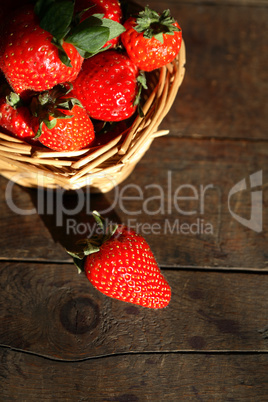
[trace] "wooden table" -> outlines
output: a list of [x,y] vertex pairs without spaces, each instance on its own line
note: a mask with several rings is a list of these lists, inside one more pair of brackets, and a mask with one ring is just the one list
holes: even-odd
[[[153,0],[149,4],[159,11],[169,7],[182,26],[187,52],[187,70],[185,78],[171,111],[162,124],[162,129],[170,129],[170,134],[156,140],[129,178],[116,189],[104,195],[92,194],[79,207],[77,195],[63,194],[56,198],[51,195],[44,211],[40,211],[41,193],[14,185],[1,177],[0,338],[0,401],[10,401],[132,401],[268,401],[268,280],[268,249],[267,180],[268,176],[267,105],[268,64],[267,47],[268,1],[262,0],[165,1]],[[64,248],[87,231],[87,223],[92,221],[89,212],[97,208],[110,220],[127,223],[142,233],[149,243],[172,289],[172,301],[166,309],[156,311],[109,299],[93,288],[83,274],[79,275]]]

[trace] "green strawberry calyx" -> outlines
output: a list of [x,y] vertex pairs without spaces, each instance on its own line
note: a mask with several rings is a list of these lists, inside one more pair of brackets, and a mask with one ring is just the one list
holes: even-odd
[[134,27],[135,30],[140,33],[143,33],[144,38],[150,39],[154,38],[158,40],[163,44],[164,36],[162,35],[174,35],[174,32],[182,31],[174,24],[176,21],[171,15],[169,9],[165,10],[160,14],[146,6],[144,10],[139,13],[136,18],[136,24]]
[[140,102],[143,89],[148,89],[146,77],[144,72],[141,70],[137,78],[138,87],[138,91],[135,99],[133,105],[136,106],[137,106],[138,113],[140,117],[144,117],[144,115]]
[[104,18],[104,14],[95,14],[87,18],[81,22],[81,17],[84,13],[74,14],[74,1],[70,0],[37,0],[35,6],[35,13],[39,18],[40,27],[50,33],[53,37],[52,42],[58,49],[60,60],[69,67],[72,67],[71,62],[63,47],[64,42],[72,44],[83,58],[88,58],[106,49],[105,44],[108,41],[119,36],[125,29],[121,24],[110,19]]
[[6,101],[8,105],[12,107],[14,109],[16,109],[24,105],[23,101],[22,100],[18,94],[14,92],[10,92],[6,97]]
[[98,229],[94,235],[89,238],[78,240],[74,245],[73,250],[66,250],[69,255],[73,258],[75,266],[76,266],[80,274],[84,269],[84,263],[87,256],[100,251],[100,247],[113,236],[118,228],[118,224],[107,224],[106,220],[96,211],[93,211],[92,214],[96,222]]
[[33,139],[37,139],[41,136],[43,124],[45,124],[48,129],[53,129],[56,125],[58,119],[69,119],[73,117],[70,113],[66,113],[66,111],[72,111],[73,107],[76,105],[82,108],[83,107],[79,100],[73,97],[68,97],[69,91],[70,93],[73,87],[70,83],[56,85],[52,90],[48,90],[38,94],[31,99],[30,108],[32,115],[38,119],[39,125],[36,135]]

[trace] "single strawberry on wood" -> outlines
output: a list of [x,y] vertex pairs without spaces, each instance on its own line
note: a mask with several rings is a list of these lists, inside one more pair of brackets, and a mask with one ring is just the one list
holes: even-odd
[[171,16],[169,10],[165,10],[160,16],[157,12],[146,7],[145,10],[140,12],[137,17],[131,17],[125,22],[124,26],[126,30],[121,35],[121,40],[131,60],[143,71],[150,71],[163,66],[174,60],[178,53],[181,47],[182,37],[181,29],[178,23]]
[[[171,296],[171,290],[168,283],[162,274],[151,250],[145,239],[134,231],[128,228],[124,225],[119,225],[112,229],[104,230],[103,236],[97,236],[79,242],[78,246],[82,249],[75,252],[69,250],[69,254],[73,256],[77,266],[81,268],[81,260],[86,275],[92,285],[107,296],[123,301],[154,309],[164,308],[169,304]],[[102,224],[102,219],[95,211],[93,214],[100,224]]]
[[132,116],[136,110],[135,102],[138,92],[138,83],[137,79],[139,74],[139,70],[126,54],[112,49],[93,56],[84,62],[83,68],[77,78],[73,83],[73,96],[79,99],[91,117],[98,120],[109,121],[120,121],[128,118]]

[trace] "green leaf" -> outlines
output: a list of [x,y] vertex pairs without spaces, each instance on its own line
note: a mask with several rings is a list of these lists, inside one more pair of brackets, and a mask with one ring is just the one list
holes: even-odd
[[149,39],[153,37],[163,43],[163,34],[174,35],[174,31],[180,31],[180,29],[174,25],[175,19],[171,15],[169,10],[165,10],[162,14],[158,14],[156,11],[152,10],[148,7],[145,7],[145,10],[141,11],[138,15],[136,19],[137,24],[134,28],[137,32],[142,33],[145,38]]
[[[97,18],[97,19],[102,20],[104,16],[104,13],[96,13],[91,16],[87,18],[87,20],[91,20],[91,19],[93,20]],[[100,22],[101,24],[101,21]]]
[[[64,94],[65,95],[66,95],[72,91],[73,89],[73,84],[70,82],[67,83],[66,82],[64,86],[63,84]],[[69,88],[67,90],[67,84]]]
[[121,24],[112,20],[105,18],[103,18],[104,14],[94,14],[83,21],[78,25],[73,28],[69,33],[65,39],[65,41],[74,45],[82,57],[86,58],[94,54],[100,50],[105,44],[108,41],[119,36],[126,29]]
[[125,30],[124,26],[117,22],[110,19],[105,18],[101,17],[103,14],[95,14],[91,17],[96,17],[97,15],[100,19],[101,18],[102,26],[109,28],[109,36],[108,40],[114,39],[115,38],[121,35]]
[[83,259],[74,258],[73,256],[73,260],[76,267],[78,271],[78,274],[81,274],[84,270],[84,266],[85,258]]
[[91,52],[92,53],[83,50],[76,47],[76,49],[81,56],[82,57],[85,59],[89,59],[87,58],[94,56],[95,54],[103,52],[109,49],[112,46],[108,45],[110,46],[103,47],[99,49],[95,50],[97,51]]
[[59,57],[62,63],[68,67],[70,67],[71,69],[72,65],[71,62],[67,54],[64,50],[65,49],[59,49],[58,51]]
[[45,91],[38,96],[38,100],[40,104],[40,105],[44,105],[48,103],[50,99],[50,95],[48,91]]
[[83,108],[82,104],[81,103],[78,99],[74,98],[70,98],[65,100],[64,101],[57,104],[57,107],[63,109],[68,110],[72,110],[75,105],[80,107]]
[[146,77],[144,72],[142,71],[140,71],[138,78],[137,76],[137,81],[140,86],[145,89],[148,89]]
[[49,114],[49,115],[53,117],[57,120],[58,119],[71,119],[75,116],[73,115],[63,113],[60,109],[56,108],[54,111]]
[[164,41],[163,33],[157,33],[159,34],[155,34],[154,37],[155,39],[159,41],[160,41],[163,45]]
[[99,246],[93,243],[92,239],[81,239],[74,244],[74,248],[69,250],[66,250],[68,254],[72,256],[74,258],[82,260],[84,257],[97,252],[100,250]]
[[13,92],[12,92],[7,96],[6,97],[6,101],[9,105],[15,109],[18,107],[22,106],[22,104],[23,104],[19,95]]
[[98,26],[86,26],[86,24],[83,24],[86,20],[79,25],[75,28],[72,31],[65,40],[65,42],[73,44],[78,50],[80,49],[85,52],[90,53],[94,53],[103,47],[107,41],[110,33],[108,27]]
[[43,122],[41,122],[39,126],[38,130],[34,138],[34,139],[38,139],[41,135],[42,134],[42,130]]
[[104,222],[105,222],[104,218],[100,215],[98,211],[94,210],[92,213],[93,216],[95,220],[98,225],[102,230],[104,233],[105,231]]
[[140,117],[144,117],[144,113],[142,108],[140,104],[142,89],[148,89],[145,73],[142,71],[140,71],[140,73],[138,77],[137,78],[138,88],[138,92],[136,97],[134,101],[134,105],[137,106],[138,113]]
[[138,109],[138,113],[141,118],[143,118],[145,116],[142,108],[140,104],[138,104],[138,108],[136,109]]
[[80,252],[80,253],[76,251],[66,250],[68,254],[72,257],[76,259],[82,260],[85,256],[83,252]]
[[72,67],[71,61],[70,60],[67,54],[62,46],[62,40],[60,40],[60,41],[55,38],[53,38],[51,42],[58,48],[58,54],[61,61],[64,64],[68,67]]
[[55,2],[55,0],[37,0],[35,5],[34,10],[35,14],[41,19],[41,18],[46,12],[50,6],[51,4]]
[[57,122],[57,118],[55,118],[51,120],[44,120],[44,122],[47,127],[47,128],[51,130],[52,129],[56,126]]
[[76,49],[78,53],[79,53],[82,58],[86,59],[90,57],[91,55],[92,57],[92,54],[87,52],[83,50],[78,48],[77,46]]
[[59,40],[64,38],[67,34],[69,32],[72,19],[74,11],[74,5],[72,1],[65,1],[55,2],[51,3],[49,7],[41,18],[40,23],[40,27],[49,32],[55,38]]

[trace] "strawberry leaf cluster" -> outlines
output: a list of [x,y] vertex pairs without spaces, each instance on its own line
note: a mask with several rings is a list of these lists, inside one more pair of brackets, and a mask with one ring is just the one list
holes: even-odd
[[53,0],[38,0],[35,6],[35,13],[40,19],[40,27],[50,33],[53,37],[53,43],[59,50],[59,55],[62,62],[71,68],[71,62],[63,47],[63,42],[72,44],[83,58],[87,58],[92,56],[100,51],[108,41],[119,36],[125,29],[121,24],[110,19],[104,18],[104,14],[94,14],[81,22],[80,18],[82,17],[83,12],[78,15],[74,13],[74,2],[70,0],[63,0],[59,1]]
[[174,26],[175,20],[171,15],[169,9],[164,10],[162,14],[157,13],[156,11],[152,10],[147,6],[144,11],[141,11],[138,15],[136,19],[136,23],[135,30],[140,33],[143,33],[144,38],[150,39],[154,37],[156,39],[163,43],[164,38],[164,34],[172,35],[176,32],[180,31],[180,27],[179,29],[175,24]]
[[69,83],[69,87],[66,85],[60,84],[56,86],[50,91],[45,91],[36,96],[32,97],[30,105],[30,109],[33,116],[37,118],[39,123],[39,127],[35,136],[34,139],[38,139],[42,134],[43,123],[47,128],[51,130],[56,126],[58,119],[69,119],[74,116],[71,114],[66,114],[66,111],[72,111],[75,106],[83,107],[80,101],[73,97],[66,97],[71,92],[72,88],[72,84]]

